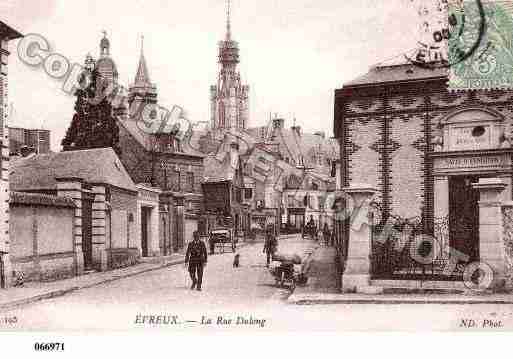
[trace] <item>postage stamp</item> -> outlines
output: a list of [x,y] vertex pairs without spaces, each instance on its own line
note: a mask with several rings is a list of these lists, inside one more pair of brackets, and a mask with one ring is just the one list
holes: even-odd
[[[485,1],[479,2],[467,1],[463,3],[462,11],[453,13],[448,21],[458,20],[465,25],[460,36],[454,36],[449,39],[449,61],[453,64],[450,68],[449,83],[449,90],[506,89],[513,89],[513,34],[511,30],[513,26],[513,19],[512,15],[513,3],[508,1]],[[484,32],[480,33],[477,28],[484,25]],[[463,54],[469,54],[465,59]],[[484,13],[484,18],[480,15]],[[472,51],[468,50],[474,47]]]

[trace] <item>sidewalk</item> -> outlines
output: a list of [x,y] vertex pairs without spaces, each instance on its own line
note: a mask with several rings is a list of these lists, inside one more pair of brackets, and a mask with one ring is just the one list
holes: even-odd
[[125,268],[104,272],[98,272],[53,282],[31,282],[25,283],[23,287],[15,288],[10,288],[6,290],[0,290],[0,311],[3,311],[38,301],[60,296],[82,289],[88,288],[102,284],[171,266],[184,263],[184,258],[183,254],[176,254],[166,257],[161,257],[157,260],[152,258],[150,262],[142,262],[136,265]]
[[429,293],[423,294],[376,294],[341,294],[337,288],[337,272],[334,259],[335,257],[335,252],[334,248],[328,247],[319,247],[312,255],[307,263],[308,284],[304,287],[298,286],[293,293],[288,299],[288,304],[305,305],[352,304],[513,304],[513,293],[501,294],[480,294],[476,293],[454,294]]
[[[10,288],[6,290],[0,290],[0,311],[4,311],[35,302],[56,297],[62,296],[75,291],[88,288],[145,273],[184,263],[184,253],[178,253],[165,257],[158,257],[142,258],[139,264],[125,268],[104,272],[96,272],[80,276],[53,282],[26,282],[23,287],[17,288]],[[240,248],[257,243],[249,242],[244,242],[237,245]]]

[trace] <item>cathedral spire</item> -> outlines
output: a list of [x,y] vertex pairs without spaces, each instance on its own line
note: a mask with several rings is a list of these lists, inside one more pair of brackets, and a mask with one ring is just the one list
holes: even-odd
[[145,84],[150,85],[151,83],[148,71],[144,54],[144,36],[141,36],[141,50],[139,63],[137,72],[135,80],[135,84],[137,85],[141,85]]
[[226,30],[226,41],[231,41],[231,19],[230,17],[231,13],[231,9],[230,4],[231,6],[230,0],[227,0],[227,9]]

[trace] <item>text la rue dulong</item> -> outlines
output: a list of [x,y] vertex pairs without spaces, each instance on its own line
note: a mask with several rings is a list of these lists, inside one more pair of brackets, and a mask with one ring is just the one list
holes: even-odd
[[242,315],[228,316],[224,315],[210,316],[201,315],[201,320],[190,320],[182,318],[178,315],[160,314],[162,315],[150,314],[137,314],[134,324],[138,325],[159,326],[163,326],[174,325],[178,326],[187,325],[216,326],[220,327],[237,326],[251,326],[264,328],[267,322],[267,319],[257,318],[251,315],[250,316]]

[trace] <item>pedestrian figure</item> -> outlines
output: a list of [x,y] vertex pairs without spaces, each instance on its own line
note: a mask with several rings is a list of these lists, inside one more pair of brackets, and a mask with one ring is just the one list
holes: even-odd
[[267,262],[267,267],[269,267],[271,260],[275,253],[277,248],[277,243],[273,228],[270,225],[267,229],[266,234],[263,252],[264,253],[266,254],[267,259],[266,264]]
[[207,262],[207,252],[205,244],[200,240],[198,231],[193,232],[193,241],[189,243],[186,253],[185,260],[185,264],[188,268],[189,272],[192,282],[191,290],[198,289],[196,290],[201,291],[202,285],[204,267],[206,266]]
[[323,231],[323,235],[326,247],[327,246],[329,246],[330,238],[330,230],[327,223],[325,223],[324,226]]
[[237,255],[236,253],[234,257],[233,266],[234,268],[238,268],[240,265],[240,255],[238,252]]
[[311,217],[310,215],[310,219],[308,223],[307,224],[308,231],[310,235],[312,240],[317,240],[317,230],[315,222],[312,215]]

